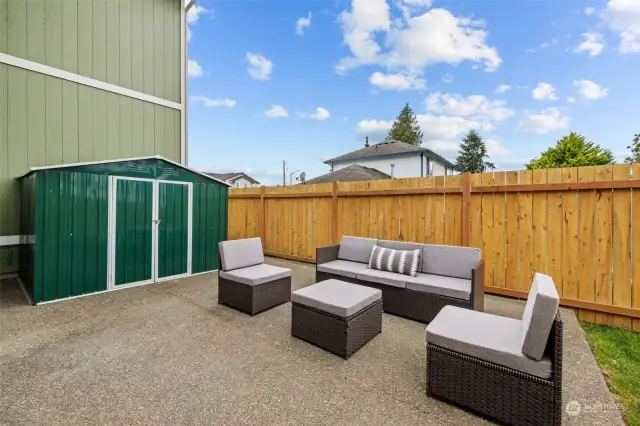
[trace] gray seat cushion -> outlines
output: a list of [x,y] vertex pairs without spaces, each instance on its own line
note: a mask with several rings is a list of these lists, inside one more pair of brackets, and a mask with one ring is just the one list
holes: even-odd
[[266,264],[260,264],[230,271],[220,271],[219,275],[223,278],[245,284],[254,286],[284,278],[291,276],[291,270]]
[[522,318],[522,332],[521,337],[522,351],[530,357],[539,360],[542,358],[557,311],[559,304],[559,297],[557,290],[551,277],[547,275],[536,273],[528,298]]
[[426,340],[430,343],[447,349],[543,378],[550,378],[552,373],[552,363],[548,357],[538,361],[527,357],[521,350],[521,321],[456,307],[450,305],[444,307],[432,322],[426,327]]
[[480,250],[476,248],[453,246],[424,244],[423,253],[423,257],[422,272],[432,274],[468,279],[472,279],[472,269],[477,266],[481,258]]
[[347,236],[343,236],[340,243],[338,255],[338,259],[351,261],[368,264],[373,247],[377,242],[379,240],[367,238]]
[[470,300],[472,280],[428,274],[419,274],[415,277],[408,277],[405,288],[417,291],[425,292],[458,299]]
[[371,305],[382,298],[382,294],[380,290],[360,285],[353,284],[337,280],[331,279],[303,288],[292,293],[291,298],[292,302],[307,306],[341,317],[348,317]]
[[264,257],[260,238],[250,238],[248,239],[232,240],[224,241],[219,243],[219,248],[222,265],[222,270],[228,271],[264,263]]
[[317,270],[321,272],[329,273],[346,277],[352,278],[356,278],[357,273],[365,271],[368,269],[367,264],[344,260],[336,260],[318,265],[317,266]]
[[357,279],[374,283],[384,284],[390,286],[402,288],[406,288],[406,281],[409,276],[397,273],[372,269],[368,269],[364,271],[357,274]]

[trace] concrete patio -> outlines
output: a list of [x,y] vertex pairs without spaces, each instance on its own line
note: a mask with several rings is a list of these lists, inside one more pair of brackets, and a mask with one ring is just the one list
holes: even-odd
[[[383,332],[347,361],[290,336],[290,304],[284,305],[252,317],[217,304],[216,274],[207,274],[176,281],[156,284],[34,307],[28,305],[14,279],[2,282],[0,294],[0,424],[335,424],[402,425],[483,424],[487,421],[451,405],[426,397],[424,324],[384,314]],[[584,407],[580,415],[564,418],[567,425],[623,425],[620,416],[572,311],[563,310],[565,323],[564,402],[577,401]],[[521,314],[524,302],[487,295],[485,311],[515,318]],[[314,266],[269,258],[268,263],[292,268],[294,289],[314,282]]]

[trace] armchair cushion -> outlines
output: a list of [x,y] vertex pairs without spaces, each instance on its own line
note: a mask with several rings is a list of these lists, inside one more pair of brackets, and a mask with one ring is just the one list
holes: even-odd
[[417,276],[407,278],[406,288],[412,290],[435,294],[458,299],[470,300],[472,280],[428,274],[418,274]]
[[373,247],[377,243],[376,239],[348,236],[343,236],[341,240],[338,255],[338,259],[351,261],[368,264]]
[[219,273],[220,277],[233,281],[253,286],[262,284],[291,276],[291,270],[266,264],[260,264],[230,271],[220,271]]
[[525,354],[534,359],[540,360],[543,356],[559,304],[559,297],[557,290],[551,277],[540,273],[536,273],[527,301],[523,315],[522,320],[521,338],[522,350]]
[[481,258],[480,250],[476,248],[455,246],[424,244],[423,255],[422,272],[429,274],[440,275],[468,279],[472,279],[472,269],[476,268]]
[[250,238],[246,239],[223,241],[219,243],[219,249],[222,266],[221,267],[223,271],[228,271],[264,263],[264,257],[260,238]]
[[444,307],[432,322],[426,327],[426,340],[430,343],[447,349],[542,378],[550,378],[552,374],[552,362],[548,357],[537,360],[531,359],[521,351],[521,321],[470,310],[449,305]]
[[352,278],[356,278],[357,273],[362,272],[367,270],[368,268],[366,264],[351,261],[343,260],[336,260],[317,265],[317,269],[318,271],[342,276]]

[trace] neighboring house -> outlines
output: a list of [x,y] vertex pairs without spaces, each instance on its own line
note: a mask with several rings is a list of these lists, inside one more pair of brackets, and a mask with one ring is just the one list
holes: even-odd
[[339,181],[342,182],[359,181],[376,180],[389,179],[390,175],[373,168],[353,164],[343,168],[318,177],[305,181],[304,184],[313,184],[335,182]]
[[20,0],[16,1],[0,1],[0,274],[16,272],[21,241],[20,190],[17,178],[28,172],[31,167],[91,162],[158,155],[182,165],[187,165],[186,114],[186,19],[185,0],[132,0],[85,1]]
[[234,173],[205,173],[208,175],[228,183],[233,187],[238,188],[245,188],[256,187],[260,186],[260,182],[254,179],[246,174],[242,172],[236,172]]
[[390,140],[373,145],[327,160],[324,164],[329,164],[334,172],[355,164],[375,169],[388,174],[393,178],[399,178],[433,176],[444,176],[452,174],[455,165],[429,149],[398,141]]

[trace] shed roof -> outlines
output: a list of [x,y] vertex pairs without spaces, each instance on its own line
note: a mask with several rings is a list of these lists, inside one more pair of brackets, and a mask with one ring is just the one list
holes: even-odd
[[424,153],[433,158],[441,162],[448,167],[455,167],[452,163],[429,149],[395,140],[388,140],[380,143],[371,145],[328,160],[323,163],[327,164],[355,160],[366,159],[383,156],[409,154],[416,153],[414,154]]
[[342,182],[355,181],[378,180],[391,178],[391,176],[374,168],[367,167],[354,164],[339,170],[305,181],[305,184],[312,184],[334,182],[338,181]]
[[132,162],[146,160],[154,160],[152,159],[160,160],[206,178],[217,182],[229,187],[233,185],[209,175],[187,167],[179,163],[165,158],[157,155],[154,156],[150,156],[99,161],[53,165],[31,167],[28,172],[19,178],[25,178],[38,171],[45,170],[59,169],[95,165],[123,162]]

